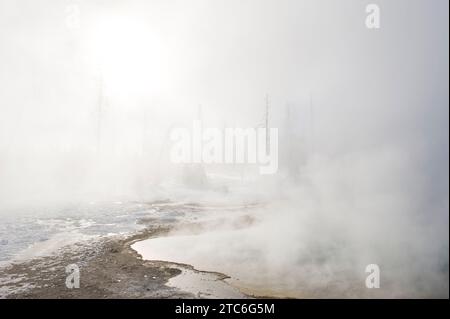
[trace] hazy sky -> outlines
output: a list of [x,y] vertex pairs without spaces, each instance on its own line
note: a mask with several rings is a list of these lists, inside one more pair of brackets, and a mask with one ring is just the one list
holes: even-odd
[[[0,0],[0,150],[6,154],[14,149],[44,154],[46,149],[92,149],[96,144],[96,122],[100,75],[103,83],[105,134],[113,143],[122,143],[134,149],[142,147],[142,131],[162,128],[160,133],[172,124],[189,122],[197,113],[198,106],[202,105],[203,119],[213,126],[256,126],[264,116],[264,97],[267,92],[270,98],[272,126],[281,126],[287,102],[305,108],[312,96],[314,111],[314,142],[316,151],[326,157],[390,148],[403,153],[426,187],[436,189],[428,196],[448,192],[448,66],[448,2],[444,0],[376,1],[381,9],[381,29],[371,30],[365,27],[367,1],[346,0],[340,1],[223,1],[62,1]],[[150,138],[147,143],[157,154],[159,146]],[[419,177],[415,175],[411,179],[417,183]]]

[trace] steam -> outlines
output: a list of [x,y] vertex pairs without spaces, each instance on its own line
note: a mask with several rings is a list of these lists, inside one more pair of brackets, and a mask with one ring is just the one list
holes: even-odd
[[[366,1],[347,0],[343,1],[174,1],[61,1],[1,0],[0,11],[0,215],[10,211],[6,208],[102,199],[147,201],[162,197],[175,199],[247,203],[254,199],[267,205],[251,213],[258,221],[243,229],[221,229],[191,238],[191,258],[210,264],[207,256],[219,252],[223,267],[242,275],[249,285],[265,281],[250,276],[255,269],[267,275],[267,280],[298,296],[419,296],[448,297],[448,211],[449,207],[448,94],[448,1],[377,1],[381,9],[381,29],[369,30],[364,26]],[[224,182],[218,188],[209,184],[201,191],[178,187],[183,168],[169,161],[171,128],[190,126],[200,113],[204,127],[259,128],[264,118],[266,93],[269,97],[270,127],[279,128],[279,169],[273,178],[252,173],[241,183]],[[365,281],[364,267],[373,262],[381,266],[383,289],[376,292],[357,287]],[[230,175],[233,168],[226,166],[206,166],[207,175]],[[241,263],[240,270],[232,266],[232,261]]]

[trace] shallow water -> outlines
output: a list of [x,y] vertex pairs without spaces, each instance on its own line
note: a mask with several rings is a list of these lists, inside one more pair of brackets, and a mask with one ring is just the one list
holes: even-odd
[[45,207],[23,210],[16,214],[5,212],[0,213],[0,264],[16,259],[24,259],[51,254],[59,248],[82,241],[98,237],[132,233],[146,227],[138,221],[144,218],[150,218],[159,224],[173,222],[178,216],[175,210],[164,211],[164,207],[146,203],[100,202],[102,203],[89,203],[56,207]]
[[219,274],[207,272],[200,272],[184,266],[176,266],[182,271],[179,275],[169,279],[167,285],[181,290],[182,291],[192,293],[195,297],[200,298],[218,299],[225,298],[246,298],[246,296],[237,289],[229,285],[221,279],[224,277]]

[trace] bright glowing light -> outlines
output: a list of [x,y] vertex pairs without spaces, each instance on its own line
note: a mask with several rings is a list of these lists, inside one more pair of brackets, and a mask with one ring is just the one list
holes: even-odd
[[132,98],[148,94],[152,91],[158,90],[165,72],[160,66],[164,65],[163,60],[162,49],[155,33],[151,30],[150,26],[143,21],[128,18],[121,16],[106,16],[96,21],[90,31],[88,45],[93,64],[102,77],[107,90],[116,97]]

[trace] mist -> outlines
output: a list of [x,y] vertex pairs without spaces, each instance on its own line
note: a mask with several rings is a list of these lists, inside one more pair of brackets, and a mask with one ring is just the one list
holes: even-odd
[[[232,272],[249,286],[272,286],[275,293],[297,296],[356,297],[448,297],[449,157],[448,0],[376,0],[381,10],[381,28],[367,29],[365,8],[371,1],[218,0],[166,1],[0,0],[0,215],[20,214],[21,208],[95,201],[148,201],[165,199],[204,203],[243,205],[258,202],[264,204],[251,213],[253,223],[243,228],[225,224],[194,235],[181,228],[171,231],[174,236],[189,236],[184,246],[161,239],[159,255],[223,272]],[[205,164],[206,174],[213,185],[198,189],[182,184],[183,166],[170,162],[170,130],[175,127],[189,127],[200,117],[205,127],[261,127],[268,106],[270,127],[279,128],[279,169],[273,176],[258,176],[256,167],[249,165],[245,178],[241,166]],[[353,289],[352,282],[364,282],[366,265],[376,263],[382,270],[383,292]],[[242,180],[214,180],[214,176],[232,175],[231,170]],[[224,212],[223,220],[234,220],[237,216]]]

